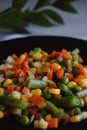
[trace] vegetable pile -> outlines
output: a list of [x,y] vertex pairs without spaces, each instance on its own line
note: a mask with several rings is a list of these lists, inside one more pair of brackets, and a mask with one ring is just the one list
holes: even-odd
[[33,124],[34,128],[46,129],[49,128],[58,128],[61,121],[64,125],[70,122],[75,123],[75,122],[79,122],[87,118],[87,66],[83,64],[83,60],[81,56],[80,55],[80,50],[77,48],[71,51],[65,50],[67,49],[63,49],[60,51],[54,50],[49,53],[49,54],[44,50],[38,47],[37,47],[32,50],[28,52],[21,53],[19,57],[15,54],[13,54],[7,57],[0,66],[0,119],[9,117],[13,115],[17,120],[19,123],[25,126],[29,126]]

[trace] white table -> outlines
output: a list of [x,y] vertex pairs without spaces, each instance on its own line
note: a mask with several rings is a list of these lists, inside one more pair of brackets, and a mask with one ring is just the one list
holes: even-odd
[[[82,39],[87,40],[87,0],[78,0],[74,2],[72,2],[72,4],[78,12],[78,14],[73,14],[64,12],[60,10],[58,10],[59,14],[63,17],[65,23],[64,25],[60,25],[46,28],[45,27],[41,27],[37,26],[30,24],[32,25],[27,26],[27,30],[29,30],[33,33],[31,34],[21,34],[13,33],[9,30],[6,30],[0,29],[0,41],[21,37],[35,35],[49,35],[62,36],[73,37]],[[4,10],[3,9],[10,6],[12,1],[10,0],[0,0],[0,10]],[[34,4],[32,3],[36,1],[37,0],[28,0],[28,2],[31,6]]]

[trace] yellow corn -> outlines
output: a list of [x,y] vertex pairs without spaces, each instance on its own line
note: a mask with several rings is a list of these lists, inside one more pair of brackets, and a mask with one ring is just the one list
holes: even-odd
[[26,57],[26,55],[25,54],[22,54],[21,53],[20,58],[24,60]]
[[45,120],[48,121],[52,118],[51,114],[47,114],[45,117]]
[[66,85],[70,88],[72,88],[77,85],[76,82],[72,81],[71,81]]
[[24,94],[20,97],[25,101],[28,101],[29,97],[28,95]]
[[79,85],[83,88],[87,88],[87,79],[82,79],[79,81]]
[[35,89],[31,91],[32,94],[36,96],[41,96],[42,94],[42,93],[41,89]]
[[20,115],[22,111],[22,110],[18,108],[14,108],[11,110],[12,114],[16,115]]
[[61,67],[62,66],[56,63],[52,63],[56,66],[56,70],[60,69]]
[[47,129],[48,124],[47,120],[46,122],[43,118],[41,120],[40,118],[39,124],[39,128],[43,129]]
[[3,96],[5,92],[4,88],[0,88],[0,96]]
[[42,58],[42,54],[38,52],[34,54],[33,53],[33,58],[36,60],[40,60]]
[[81,120],[79,115],[74,116],[70,117],[70,122],[74,123],[75,122],[79,122]]
[[36,72],[36,68],[30,68],[30,73],[31,71],[34,75]]
[[5,80],[3,84],[4,88],[5,87],[8,85],[13,83],[13,81],[12,80],[8,78],[8,79]]
[[0,118],[3,118],[4,116],[4,114],[1,110],[0,112]]
[[49,93],[54,94],[58,94],[56,95],[60,94],[60,89],[50,88],[49,91]]
[[11,94],[12,97],[17,99],[21,99],[21,93],[17,91],[13,91]]

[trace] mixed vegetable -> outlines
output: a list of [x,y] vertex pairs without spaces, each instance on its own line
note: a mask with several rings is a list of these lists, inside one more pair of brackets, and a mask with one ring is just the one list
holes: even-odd
[[74,123],[75,122],[79,122],[87,118],[87,66],[82,64],[83,60],[81,56],[80,55],[80,51],[77,47],[76,49],[71,51],[67,51],[65,48],[60,51],[53,50],[50,54],[38,47],[37,47],[32,50],[28,52],[25,52],[19,56],[15,55],[17,54],[11,54],[13,55],[6,57],[8,58],[2,62],[4,63],[0,65],[0,119],[5,118],[6,118],[12,115],[16,118],[19,123],[25,126],[29,126],[33,123],[34,128],[39,128],[43,129],[52,128],[58,128],[58,127],[61,121],[64,125],[70,122]]

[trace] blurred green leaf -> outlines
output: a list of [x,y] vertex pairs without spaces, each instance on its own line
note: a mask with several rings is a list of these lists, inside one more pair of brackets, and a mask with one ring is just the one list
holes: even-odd
[[27,12],[26,18],[25,19],[30,23],[36,24],[42,26],[46,26],[46,27],[54,25],[48,20],[48,18],[41,12]]
[[73,6],[69,3],[67,2],[62,2],[66,0],[59,0],[55,2],[54,1],[53,6],[64,11],[66,11],[72,13],[77,13],[77,12]]
[[10,28],[16,31],[21,32],[27,32],[27,30],[25,30],[23,26],[22,27],[21,22],[23,18],[23,13],[19,10],[17,10],[13,8],[10,8],[6,10],[1,13],[0,14],[0,25],[1,29],[2,27],[6,28]]
[[61,16],[56,12],[52,10],[48,9],[41,12],[43,12],[43,13],[58,23],[59,23],[63,24],[63,20]]
[[51,4],[51,0],[39,0],[34,8],[35,9],[39,9],[40,8]]
[[12,7],[15,8],[20,9],[26,4],[27,0],[13,0]]

